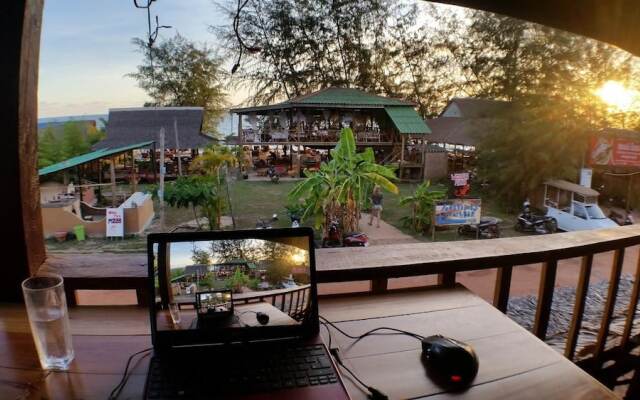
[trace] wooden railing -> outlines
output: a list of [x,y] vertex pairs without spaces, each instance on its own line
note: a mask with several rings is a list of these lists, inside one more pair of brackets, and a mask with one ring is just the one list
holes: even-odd
[[631,382],[627,396],[639,396],[640,373],[636,372],[633,380],[619,381],[620,377],[640,368],[640,358],[630,353],[640,345],[638,337],[632,335],[640,291],[640,257],[636,262],[635,275],[622,335],[620,342],[615,344],[608,340],[624,260],[627,248],[640,244],[640,226],[634,225],[610,229],[502,239],[455,242],[419,243],[376,246],[364,249],[319,249],[316,256],[319,282],[343,282],[369,280],[372,293],[382,293],[388,290],[388,279],[393,278],[426,275],[438,275],[438,285],[451,286],[456,283],[456,273],[464,271],[497,269],[493,300],[494,306],[503,312],[507,311],[513,269],[519,266],[542,263],[533,329],[533,333],[542,340],[546,338],[549,322],[559,261],[579,257],[581,262],[576,291],[576,298],[567,337],[564,353],[567,358],[574,361],[577,343],[582,323],[594,256],[600,253],[613,252],[607,295],[598,333],[590,356],[580,360],[576,363],[611,388],[618,385]]
[[[295,129],[267,131],[246,129],[241,132],[239,139],[241,144],[264,143],[281,143],[285,142],[302,143],[336,143],[339,137],[340,130],[336,129],[327,129],[315,130],[307,129],[303,130]],[[393,134],[381,132],[376,130],[357,130],[354,132],[357,143],[391,143]]]
[[234,296],[234,303],[247,304],[261,302],[268,302],[297,321],[304,319],[309,303],[310,285],[304,285],[295,288],[253,292]]

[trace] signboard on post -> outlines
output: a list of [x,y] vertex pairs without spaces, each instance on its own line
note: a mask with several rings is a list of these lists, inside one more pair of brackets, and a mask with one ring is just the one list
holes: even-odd
[[580,185],[586,187],[591,188],[592,182],[593,170],[589,168],[582,168],[580,172]]
[[435,209],[435,225],[438,226],[462,225],[471,224],[477,224],[480,222],[481,214],[481,199],[447,199],[437,203]]
[[106,237],[124,237],[124,208],[106,208]]
[[592,140],[589,153],[589,160],[592,166],[623,166],[640,167],[640,142],[624,138],[617,138],[599,137]]
[[455,187],[463,186],[467,185],[467,184],[469,180],[469,174],[468,172],[465,172],[461,173],[457,173],[451,174],[451,179],[453,182]]

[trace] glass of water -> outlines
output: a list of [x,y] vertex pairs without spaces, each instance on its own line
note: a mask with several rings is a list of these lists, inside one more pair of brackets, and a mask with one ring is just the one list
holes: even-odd
[[54,274],[48,274],[29,278],[22,282],[22,286],[29,322],[41,365],[43,369],[60,370],[67,370],[74,357],[74,353],[72,345],[68,313],[62,277]]

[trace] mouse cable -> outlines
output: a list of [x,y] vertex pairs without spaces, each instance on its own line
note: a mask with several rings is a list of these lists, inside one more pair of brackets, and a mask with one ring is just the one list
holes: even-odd
[[[349,338],[354,339],[357,341],[371,335],[404,335],[412,337],[420,341],[422,341],[425,337],[416,333],[410,332],[395,328],[387,327],[381,327],[375,328],[364,333],[360,335],[352,335],[346,332],[324,317],[319,315],[319,318],[323,323],[332,327],[345,336]],[[378,332],[380,331],[391,331],[389,332]]]
[[120,381],[114,388],[109,395],[108,400],[114,400],[118,398],[122,391],[129,377],[129,368],[132,360],[135,356],[144,353],[148,353],[142,357],[146,357],[153,348],[147,348],[132,354],[128,359],[124,370],[123,375]]
[[373,387],[368,385],[361,380],[354,372],[345,365],[339,355],[339,348],[331,348],[332,336],[329,324],[322,322],[323,326],[326,328],[329,338],[329,350],[331,354],[340,367],[346,371],[363,387],[370,393],[366,396],[371,400],[388,400],[388,396],[379,390]]

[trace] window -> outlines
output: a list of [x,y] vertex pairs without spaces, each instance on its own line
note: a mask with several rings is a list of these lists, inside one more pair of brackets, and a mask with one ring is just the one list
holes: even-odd
[[574,202],[574,216],[587,220],[588,218],[587,213],[584,206],[579,204],[575,204]]

